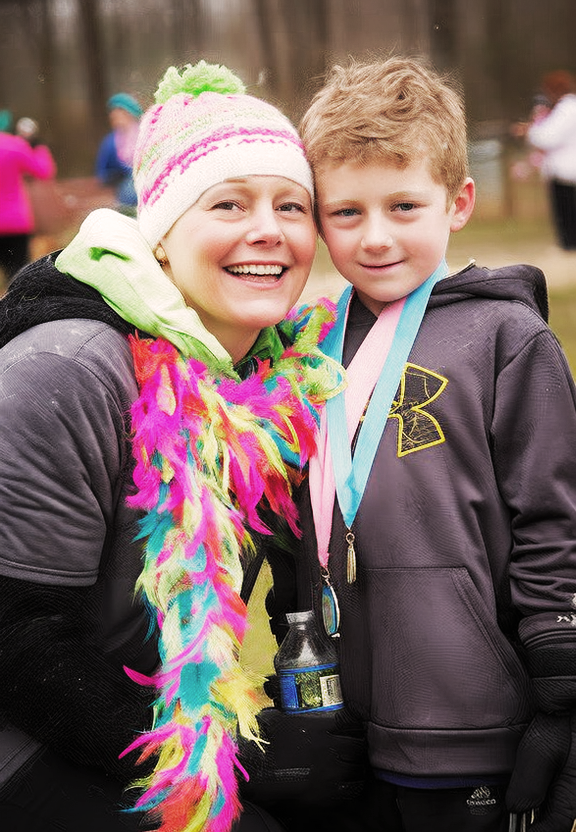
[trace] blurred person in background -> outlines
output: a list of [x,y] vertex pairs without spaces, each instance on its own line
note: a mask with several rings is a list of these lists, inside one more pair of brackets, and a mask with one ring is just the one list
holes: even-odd
[[549,104],[549,109],[534,108],[530,123],[519,127],[518,133],[524,133],[529,144],[541,153],[541,173],[548,184],[553,223],[559,245],[565,250],[576,250],[576,80],[572,74],[564,70],[558,70],[544,75],[541,85],[542,92]]
[[136,214],[137,197],[133,182],[132,169],[134,151],[138,135],[142,108],[135,98],[127,93],[121,92],[112,96],[107,103],[109,119],[112,130],[105,136],[100,145],[96,161],[96,174],[102,185],[114,187],[117,210],[132,216]]
[[32,119],[19,120],[18,125],[25,130],[22,135],[13,135],[10,131],[12,123],[12,115],[4,109],[0,114],[0,265],[3,271],[6,283],[9,284],[17,271],[28,263],[30,258],[30,241],[35,229],[34,215],[26,186],[26,178],[31,177],[43,180],[53,179],[56,174],[56,164],[49,148],[39,141],[36,123]]

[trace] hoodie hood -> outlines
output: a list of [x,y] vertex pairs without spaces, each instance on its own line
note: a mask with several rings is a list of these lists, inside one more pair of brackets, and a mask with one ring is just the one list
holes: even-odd
[[127,334],[136,330],[155,337],[162,336],[186,356],[194,355],[217,371],[232,373],[232,359],[215,337],[205,328],[196,312],[185,304],[182,295],[163,272],[148,245],[138,230],[136,221],[110,209],[96,209],[84,220],[76,236],[64,250],[38,260],[21,270],[0,302],[0,347],[34,325],[53,320],[72,318],[100,320]]
[[429,308],[434,308],[474,297],[489,299],[511,300],[523,303],[535,311],[547,322],[549,313],[547,286],[543,272],[534,266],[521,264],[502,267],[497,269],[489,269],[472,264],[457,274],[449,276],[436,284],[428,304]]
[[35,326],[52,321],[71,319],[87,319],[100,321],[127,335],[136,331],[136,327],[126,321],[109,306],[95,289],[79,282],[60,272],[54,265],[58,252],[39,259],[21,270],[11,283],[8,291],[0,300],[0,347],[4,346],[20,334]]

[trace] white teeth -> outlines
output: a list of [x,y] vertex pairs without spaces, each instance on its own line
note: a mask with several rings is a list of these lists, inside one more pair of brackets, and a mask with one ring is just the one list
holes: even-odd
[[235,274],[246,274],[262,276],[265,275],[272,275],[276,276],[281,274],[284,268],[280,265],[248,264],[246,265],[234,265],[226,267],[228,271]]

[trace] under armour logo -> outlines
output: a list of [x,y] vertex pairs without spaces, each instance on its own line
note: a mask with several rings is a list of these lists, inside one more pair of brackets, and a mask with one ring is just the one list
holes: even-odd
[[556,623],[566,623],[572,626],[576,627],[576,616],[575,612],[570,614],[558,615],[557,618]]

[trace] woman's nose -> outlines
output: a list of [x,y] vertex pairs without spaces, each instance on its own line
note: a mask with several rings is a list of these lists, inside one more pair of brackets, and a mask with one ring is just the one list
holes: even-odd
[[281,228],[278,217],[272,206],[266,206],[254,211],[251,218],[250,225],[246,235],[247,242],[252,245],[256,244],[275,245],[284,240],[284,235]]

